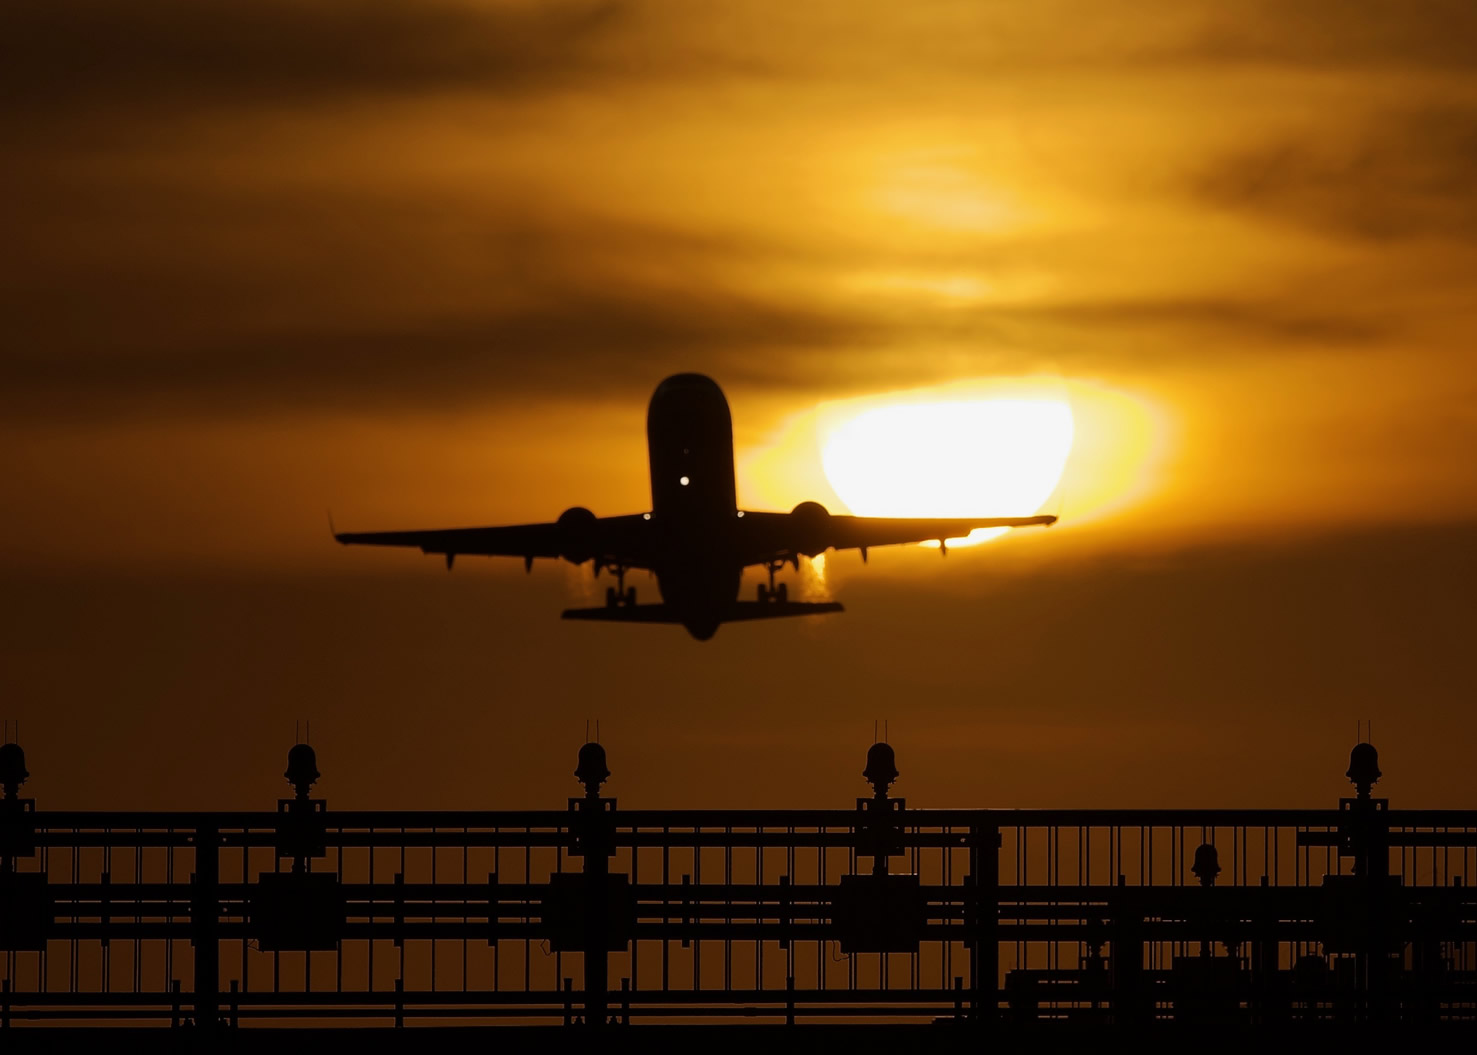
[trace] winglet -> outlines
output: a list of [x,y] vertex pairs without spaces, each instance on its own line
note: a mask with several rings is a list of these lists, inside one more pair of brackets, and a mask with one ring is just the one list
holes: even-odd
[[336,530],[331,509],[328,509],[327,516],[331,535],[335,541],[344,544]]

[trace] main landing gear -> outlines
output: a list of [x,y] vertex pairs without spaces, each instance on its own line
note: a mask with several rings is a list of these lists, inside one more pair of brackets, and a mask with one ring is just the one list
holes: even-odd
[[774,579],[776,571],[783,567],[785,562],[784,561],[770,562],[766,565],[769,581],[767,586],[761,583],[757,588],[757,598],[759,603],[769,603],[784,604],[788,602],[787,584],[783,583],[776,585]]
[[[629,607],[637,605],[635,586],[625,588],[624,581],[625,567],[616,565],[611,567],[617,578],[617,586],[606,588],[606,606],[610,608]],[[597,564],[597,574],[600,569]]]

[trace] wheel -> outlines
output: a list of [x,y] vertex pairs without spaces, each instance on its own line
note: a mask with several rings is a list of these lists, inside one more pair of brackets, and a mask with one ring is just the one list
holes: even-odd
[[636,588],[633,586],[626,590],[624,603],[628,606],[636,606]]
[[777,601],[782,604],[786,603],[788,599],[787,584],[782,583],[777,586]]
[[765,584],[762,583],[757,586],[757,598],[759,603],[765,603],[769,598],[768,590]]
[[606,606],[613,608],[617,606],[617,596],[614,587],[607,587],[606,592]]

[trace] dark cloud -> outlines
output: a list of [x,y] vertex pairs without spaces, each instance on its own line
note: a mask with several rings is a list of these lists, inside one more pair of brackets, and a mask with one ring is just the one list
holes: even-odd
[[829,10],[786,4],[734,3],[719,20],[683,0],[552,0],[542,3],[499,3],[468,0],[362,0],[353,4],[318,0],[146,0],[125,4],[96,0],[9,0],[0,14],[0,81],[10,122],[63,109],[90,109],[135,119],[229,103],[308,104],[357,97],[385,98],[446,89],[484,89],[501,96],[618,85],[665,76],[710,80],[718,71],[785,80],[829,80],[896,91],[898,77],[923,84],[942,72],[980,78],[1038,72],[1227,63],[1363,69],[1390,66],[1467,70],[1477,63],[1477,9],[1460,0],[1413,5],[1397,0],[1271,0],[1233,5],[1176,1],[1133,6],[1079,5],[1022,10],[1017,4],[845,5]]
[[1353,70],[1370,70],[1394,66],[1428,70],[1434,67],[1467,73],[1477,61],[1477,8],[1464,0],[1425,0],[1417,5],[1404,0],[1245,0],[1233,5],[1211,3],[1195,8],[1179,2],[1166,5],[1167,21],[1194,10],[1183,35],[1160,47],[1161,57],[1200,63],[1226,62],[1283,65],[1302,70],[1332,67]]
[[[863,299],[808,299],[803,288],[781,296],[744,293],[724,276],[794,262],[779,247],[591,224],[574,244],[520,240],[520,263],[489,286],[488,302],[457,314],[412,313],[412,320],[373,320],[375,283],[364,283],[364,312],[304,302],[302,322],[286,325],[252,321],[255,286],[196,281],[184,273],[84,284],[85,296],[65,282],[34,291],[11,326],[22,339],[0,359],[0,405],[14,416],[133,415],[172,411],[261,413],[287,409],[444,407],[592,390],[641,399],[655,378],[683,370],[706,370],[738,385],[808,390],[919,384],[973,374],[1029,372],[1044,363],[1089,370],[1160,367],[1182,361],[1188,351],[1245,357],[1371,345],[1397,324],[1352,312],[1320,314],[1315,307],[1247,299],[1071,300],[1027,306],[880,307]],[[643,279],[620,273],[619,259],[626,255],[645,264],[664,263]],[[822,275],[835,263],[799,257]]]
[[1424,237],[1468,240],[1477,235],[1477,198],[1471,191],[1477,183],[1477,107],[1447,106],[1398,109],[1361,120],[1332,120],[1248,149],[1201,174],[1195,187],[1205,200],[1217,206],[1259,214],[1282,223],[1308,227],[1359,240],[1386,241]]
[[776,345],[817,349],[835,345],[839,323],[789,308],[695,293],[655,299],[569,288],[559,304],[475,319],[431,321],[410,330],[337,328],[332,332],[259,333],[252,338],[219,337],[208,345],[170,351],[72,357],[8,355],[0,366],[0,379],[14,414],[65,415],[72,412],[138,414],[166,408],[211,412],[340,407],[392,408],[519,400],[530,393],[645,392],[657,377],[706,364],[726,364],[729,375],[774,373],[771,366],[743,369],[750,355],[762,347],[772,358]]
[[330,2],[326,0],[223,0],[205,4],[182,0],[152,0],[124,5],[100,0],[10,0],[0,16],[0,87],[17,111],[42,111],[80,103],[115,109],[138,101],[173,111],[221,102],[309,103],[348,93],[393,95],[461,84],[477,84],[506,93],[571,83],[597,63],[598,41],[619,23],[627,5],[618,0],[570,0],[512,5],[476,4],[451,0]]
[[291,209],[268,220],[274,230],[246,261],[223,252],[211,236],[195,247],[150,248],[149,242],[169,243],[167,230],[131,232],[128,243],[89,263],[63,258],[51,269],[11,268],[8,275],[10,344],[0,356],[0,403],[17,416],[132,415],[169,411],[264,411],[326,407],[414,407],[518,399],[532,392],[562,394],[592,390],[643,393],[662,374],[723,364],[731,377],[793,374],[758,362],[755,352],[823,351],[860,332],[863,320],[839,318],[801,300],[746,295],[714,275],[754,257],[755,249],[719,235],[689,233],[569,216],[470,216],[465,223],[481,230],[455,260],[436,257],[414,234],[400,238],[392,215],[383,240],[332,246],[333,222]]
[[[884,51],[922,81],[937,71],[919,56],[1013,55],[1048,68],[1089,55],[1295,59],[1308,51],[1372,63],[1380,53],[1446,63],[1477,36],[1460,32],[1465,7],[1436,7],[1419,17],[1386,3],[1259,5],[1236,17],[1194,7],[1173,19],[1088,12],[1070,33],[1054,18],[989,5],[877,6],[875,18],[836,19],[831,46],[809,56],[797,42],[828,27],[825,17],[744,4],[716,30],[686,4],[578,1],[550,4],[256,2],[19,0],[0,14],[0,82],[17,114],[96,105],[107,145],[51,142],[76,132],[66,119],[19,139],[0,199],[8,252],[0,262],[0,295],[8,339],[0,357],[0,407],[12,416],[438,405],[595,385],[641,395],[662,372],[699,368],[748,385],[871,386],[1029,367],[1041,359],[1090,370],[1151,368],[1203,353],[1241,357],[1369,347],[1402,329],[1401,312],[1302,287],[1287,296],[1251,276],[1238,288],[1184,287],[1174,258],[1131,295],[1069,289],[1026,305],[934,303],[926,294],[892,299],[835,293],[836,279],[856,272],[1009,271],[1018,252],[1036,272],[1069,274],[1080,245],[1017,247],[946,233],[944,249],[905,253],[829,231],[796,207],[793,236],[734,233],[732,216],[757,215],[744,174],[768,159],[735,158],[731,185],[694,188],[711,205],[684,229],[555,163],[548,188],[479,157],[489,179],[449,201],[432,165],[387,174],[372,167],[380,152],[437,148],[435,136],[411,142],[358,109],[308,147],[276,121],[293,107],[370,92],[388,99],[471,84],[492,98],[622,83],[680,69],[709,86],[716,69],[789,70],[800,76],[851,77]],[[1247,150],[1194,181],[1199,201],[1366,238],[1477,234],[1474,114],[1454,108],[1409,111],[1344,135],[1345,122]],[[639,177],[681,199],[692,189],[653,159]],[[488,154],[521,118],[503,116],[476,130]],[[161,111],[189,118],[167,129],[139,130]],[[457,120],[434,100],[423,111],[428,122]],[[1005,67],[954,63],[986,80]],[[262,124],[237,123],[259,103]],[[549,128],[554,143],[579,125]],[[585,162],[573,143],[569,169]]]
[[1190,341],[1198,347],[1252,358],[1270,353],[1284,354],[1304,348],[1361,348],[1382,340],[1398,325],[1390,318],[1379,319],[1346,310],[1321,312],[1313,305],[1261,300],[1249,295],[1245,299],[1149,298],[1068,301],[1024,307],[984,308],[973,314],[941,313],[936,320],[919,321],[916,331],[934,338],[950,337],[969,342],[989,338],[1017,347],[1026,345],[1047,354],[1075,355],[1092,361],[1109,355],[1120,364],[1149,364],[1178,356]]
[[1245,0],[1231,5],[1213,0],[1141,0],[1130,5],[1065,3],[1011,4],[913,5],[878,45],[902,61],[921,53],[973,74],[1088,73],[1168,67],[1266,66],[1305,71],[1443,70],[1466,73],[1477,63],[1477,8],[1464,0],[1430,0],[1414,5],[1405,0]]

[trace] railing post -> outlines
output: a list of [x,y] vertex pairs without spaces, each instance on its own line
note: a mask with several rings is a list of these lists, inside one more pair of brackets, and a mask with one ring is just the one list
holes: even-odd
[[1138,896],[1133,896],[1134,905],[1128,903],[1130,898],[1125,875],[1119,874],[1116,895],[1110,904],[1113,920],[1111,935],[1112,1004],[1114,1024],[1121,1027],[1125,1024],[1139,1024],[1154,1017],[1154,1004],[1144,998],[1144,947],[1142,929],[1143,918]]
[[603,821],[603,802],[598,798],[584,802],[579,818],[584,830],[585,855],[584,862],[586,932],[584,936],[584,999],[586,1026],[605,1026],[608,1009],[608,982],[607,923],[609,865]]
[[1000,834],[998,826],[971,826],[969,836],[969,874],[966,879],[966,939],[968,943],[972,994],[971,1001],[973,1018],[983,1023],[993,1022],[998,1013],[999,955],[999,860]]
[[219,1025],[219,960],[218,937],[219,911],[219,829],[212,825],[202,825],[195,832],[195,871],[191,913],[194,950],[194,1006],[196,1027],[213,1027]]
[[613,820],[607,813],[614,808],[614,800],[600,798],[599,787],[609,776],[604,749],[596,742],[581,747],[576,775],[587,791],[581,799],[570,800],[576,811],[573,818],[574,852],[583,856],[584,935],[583,941],[585,1025],[600,1028],[607,1024],[609,996],[608,983],[608,957],[611,900],[609,858],[613,851]]

